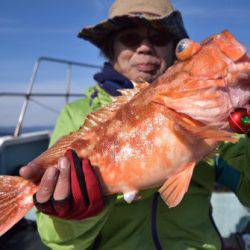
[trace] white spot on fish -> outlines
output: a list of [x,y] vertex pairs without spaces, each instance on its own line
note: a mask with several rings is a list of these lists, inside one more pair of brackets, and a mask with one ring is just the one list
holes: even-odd
[[21,182],[18,186],[19,189],[23,189],[26,185],[28,183],[25,182]]
[[119,153],[115,156],[115,160],[118,161],[126,160],[130,158],[131,158],[131,157],[133,153],[133,148],[131,148],[129,144],[126,144],[125,146],[121,148]]
[[176,152],[176,148],[175,148],[177,144],[176,138],[174,134],[166,127],[166,129],[162,129],[162,131],[161,135],[157,138],[155,138],[154,143],[159,146],[164,146],[162,145],[167,144],[167,152],[166,150],[167,158],[170,160],[175,160],[176,156],[177,158]]
[[154,141],[154,145],[157,147],[159,147],[165,142],[161,139],[163,138],[155,137]]
[[28,195],[24,197],[23,198],[19,203],[19,206],[22,207],[26,207],[28,205],[32,204],[33,200],[33,196],[32,195]]
[[161,114],[156,114],[158,115],[154,117],[154,120],[157,125],[160,126],[165,123],[166,123],[166,118],[160,113]]
[[126,140],[136,137],[138,133],[138,129],[133,128],[129,128],[125,129],[123,127],[124,130],[120,132],[119,133],[117,136],[118,139],[122,140]]
[[97,158],[95,159],[100,159],[101,158],[101,154],[100,153],[96,153],[95,157]]
[[148,134],[153,131],[153,127],[154,129],[153,124],[151,119],[147,119],[145,122],[146,128],[146,134]]
[[122,122],[118,120],[114,120],[114,121],[110,123],[108,128],[107,130],[107,134],[110,135],[114,134],[117,130],[119,130],[122,125]]
[[113,127],[110,125],[107,129],[107,135],[112,135],[113,133]]
[[115,175],[114,171],[110,172],[109,171],[109,176],[110,180],[113,180],[115,176]]

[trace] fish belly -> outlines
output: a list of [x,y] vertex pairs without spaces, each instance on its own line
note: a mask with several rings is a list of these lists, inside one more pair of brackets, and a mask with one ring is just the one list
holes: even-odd
[[194,160],[194,154],[184,137],[179,135],[178,130],[176,130],[174,122],[168,119],[161,114],[157,114],[140,123],[138,127],[128,128],[124,125],[122,130],[118,131],[115,136],[106,134],[104,138],[95,149],[95,153],[90,158],[91,164],[97,167],[95,169],[98,176],[105,194],[124,193],[157,187],[161,186],[164,182],[171,174],[176,173],[183,164]]

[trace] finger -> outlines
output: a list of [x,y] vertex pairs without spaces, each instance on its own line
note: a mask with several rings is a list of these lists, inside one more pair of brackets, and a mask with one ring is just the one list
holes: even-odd
[[36,199],[38,203],[43,203],[48,201],[53,195],[55,187],[58,177],[59,170],[55,167],[51,167],[47,169],[42,178],[36,195]]
[[27,165],[21,168],[20,168],[19,172],[20,176],[33,182],[39,182],[42,177],[44,173],[44,169],[40,167],[40,166],[32,162]]
[[69,160],[65,157],[59,158],[58,165],[57,169],[58,168],[60,172],[59,174],[57,183],[55,189],[53,198],[57,201],[58,200],[63,200],[67,198],[69,196],[70,192],[70,164]]
[[102,195],[103,194],[96,192],[96,190],[100,190],[100,185],[98,181],[97,177],[88,159],[86,158],[85,157],[82,161],[83,170],[85,178],[87,190],[89,203],[95,203],[101,201],[102,201]]

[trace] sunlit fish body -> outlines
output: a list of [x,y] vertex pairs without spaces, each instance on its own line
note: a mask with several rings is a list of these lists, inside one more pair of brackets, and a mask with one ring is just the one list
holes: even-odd
[[[110,195],[118,193],[124,194],[124,199],[128,202],[132,202],[137,196],[139,190],[160,187],[159,191],[163,199],[170,208],[179,204],[188,188],[195,164],[214,150],[220,141],[236,141],[229,129],[227,119],[230,113],[237,107],[249,108],[250,88],[250,61],[245,49],[227,30],[220,34],[212,36],[198,44],[190,40],[183,40],[177,46],[176,51],[177,61],[160,78],[150,85],[146,83],[135,84],[135,88],[131,90],[122,90],[122,96],[115,98],[111,104],[88,115],[84,125],[76,132],[61,138],[49,149],[28,164],[38,164],[43,170],[56,164],[59,158],[63,156],[68,148],[75,149],[79,157],[88,157],[100,182],[104,195]],[[20,220],[33,205],[32,195],[37,191],[37,185],[20,177],[0,176],[0,235],[7,231],[10,227]]]

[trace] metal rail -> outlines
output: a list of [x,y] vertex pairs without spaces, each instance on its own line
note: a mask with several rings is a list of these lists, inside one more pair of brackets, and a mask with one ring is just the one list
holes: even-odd
[[[22,106],[21,110],[15,130],[14,135],[15,137],[19,136],[22,126],[24,118],[29,102],[29,101],[33,99],[31,97],[65,97],[66,99],[67,104],[69,100],[69,97],[84,97],[85,95],[83,94],[71,93],[72,70],[72,66],[78,66],[88,68],[101,69],[101,67],[97,65],[90,64],[72,61],[54,58],[48,57],[43,57],[45,56],[38,58],[34,66],[29,85],[26,93],[24,92],[0,92],[0,97],[7,96],[20,96],[25,98],[24,102]],[[58,63],[67,65],[67,83],[66,92],[65,94],[61,93],[34,93],[32,92],[37,75],[40,65],[43,61]]]
[[0,97],[5,96],[26,97],[30,97],[31,95],[37,97],[68,97],[66,96],[75,97],[80,97],[84,96],[84,94],[72,93],[67,94],[59,93],[51,93],[47,92],[41,93],[36,93],[28,94],[24,92],[0,92]]

